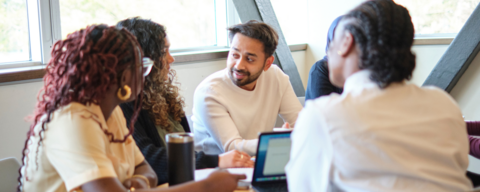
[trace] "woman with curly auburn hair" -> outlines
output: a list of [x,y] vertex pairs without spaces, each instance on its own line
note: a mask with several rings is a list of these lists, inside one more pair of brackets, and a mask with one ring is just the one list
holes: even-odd
[[186,184],[163,190],[148,190],[157,185],[157,177],[132,139],[133,125],[140,109],[140,102],[133,102],[134,109],[128,128],[119,104],[142,99],[143,77],[149,73],[153,63],[146,57],[142,63],[142,50],[134,36],[126,30],[104,25],[93,25],[68,35],[66,39],[56,42],[52,51],[52,58],[47,65],[43,88],[40,92],[35,110],[34,121],[29,131],[23,152],[23,166],[19,169],[20,174],[18,191],[56,191],[60,192],[75,191],[95,192],[118,191],[230,191],[236,188],[237,181],[245,176],[230,174],[226,172],[216,172],[205,180]]
[[328,58],[329,78],[334,85],[345,88],[341,95],[335,93],[313,100],[308,101],[297,119],[297,124],[291,136],[292,144],[289,163],[285,166],[289,189],[296,191],[408,191],[414,192],[427,191],[443,192],[471,190],[472,184],[466,176],[468,164],[468,139],[462,114],[457,104],[445,91],[434,87],[422,87],[405,82],[411,78],[415,65],[415,56],[411,51],[414,35],[414,28],[408,10],[391,0],[368,0],[346,14],[340,21],[327,52]]
[[[183,98],[178,94],[179,88],[174,84],[175,76],[175,71],[170,67],[174,60],[169,51],[170,42],[163,26],[149,20],[137,18],[130,18],[117,23],[117,28],[124,28],[128,30],[136,36],[144,52],[145,56],[150,58],[155,62],[152,71],[145,79],[142,104],[142,109],[139,114],[138,120],[135,124],[135,131],[133,137],[146,159],[155,171],[158,177],[158,184],[168,183],[166,146],[165,137],[166,134],[174,132],[190,132],[190,128],[183,110],[184,103]],[[218,155],[208,155],[203,152],[196,152],[196,169],[216,167],[226,168],[231,167],[252,167],[253,163],[248,154],[236,150]],[[122,104],[121,107],[127,120],[132,117],[134,113],[134,102]]]

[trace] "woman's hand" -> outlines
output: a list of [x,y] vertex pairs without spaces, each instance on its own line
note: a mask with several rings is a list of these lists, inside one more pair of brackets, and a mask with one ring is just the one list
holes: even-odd
[[123,183],[124,186],[128,189],[130,189],[132,187],[136,189],[148,189],[149,187],[146,181],[143,179],[139,177],[131,177],[133,178],[126,179]]
[[238,181],[242,179],[246,179],[246,175],[231,174],[227,171],[223,170],[219,170],[211,173],[208,178],[203,181],[206,182],[207,186],[207,191],[234,191],[237,187]]
[[240,152],[236,150],[234,150],[219,155],[219,165],[217,165],[221,168],[243,167],[253,167],[254,163],[249,155],[243,152]]

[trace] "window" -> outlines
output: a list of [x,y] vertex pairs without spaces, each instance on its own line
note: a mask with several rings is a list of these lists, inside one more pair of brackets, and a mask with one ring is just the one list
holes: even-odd
[[[40,36],[40,27],[39,8],[38,1],[34,0],[0,0],[0,69],[7,68],[12,68],[16,67],[37,65],[41,64],[43,53],[41,49]],[[51,46],[46,41],[45,46]]]
[[0,0],[0,45],[0,63],[7,63],[21,61],[26,61],[30,60],[30,48],[28,28],[28,21],[26,1],[24,0]]
[[[68,34],[79,29],[84,28],[88,25],[104,23],[110,25],[115,25],[118,21],[137,16],[145,19],[149,19],[165,26],[172,45],[172,49],[190,48],[194,47],[217,46],[216,31],[216,10],[215,0],[138,0],[60,0],[61,31],[63,39]],[[220,16],[225,17],[225,15]]]
[[415,29],[416,36],[433,36],[427,34],[438,34],[435,36],[453,36],[458,33],[480,1],[480,0],[395,0],[395,2],[404,6],[409,10]]
[[307,0],[297,0],[293,4],[291,0],[271,0],[272,5],[281,28],[284,36],[286,40],[287,44],[299,44],[307,42],[308,32],[308,12],[306,11],[308,8],[307,4]]
[[[297,0],[293,4],[291,0],[270,0],[281,29],[288,45],[306,43],[308,35],[308,14],[306,10],[308,9],[307,4],[307,0]],[[229,17],[231,18],[229,24],[236,24],[241,23],[237,12],[236,11],[232,0],[227,0],[229,7]]]

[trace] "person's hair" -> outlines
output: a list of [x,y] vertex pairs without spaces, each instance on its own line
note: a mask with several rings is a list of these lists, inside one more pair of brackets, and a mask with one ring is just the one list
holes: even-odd
[[272,27],[265,23],[254,20],[251,20],[242,24],[238,24],[228,28],[230,41],[232,41],[235,35],[238,33],[251,38],[256,39],[263,43],[264,47],[264,51],[266,58],[267,58],[273,55],[277,47],[279,37],[276,31]]
[[414,35],[414,28],[408,10],[404,7],[396,4],[391,0],[370,0],[363,3],[351,11],[342,18],[345,30],[349,32],[353,35],[355,43],[360,52],[360,60],[359,69],[367,69],[372,72],[370,78],[373,81],[381,88],[385,88],[394,82],[400,82],[411,79],[413,71],[415,67],[415,56],[411,51]]
[[[44,77],[44,87],[39,91],[38,99],[33,116],[33,122],[28,132],[23,153],[22,161],[27,171],[28,161],[28,154],[32,151],[28,148],[31,137],[35,136],[39,136],[38,146],[36,150],[37,155],[35,161],[38,167],[38,152],[46,130],[46,124],[52,120],[52,115],[56,110],[73,102],[77,102],[86,105],[94,104],[99,105],[102,100],[106,98],[106,92],[110,89],[112,85],[120,85],[122,75],[125,70],[132,70],[135,86],[140,79],[137,63],[141,63],[142,53],[141,49],[134,36],[126,30],[119,30],[114,27],[109,27],[105,25],[93,25],[67,35],[66,39],[57,41],[54,45],[51,52],[51,58],[46,67],[46,73]],[[119,143],[123,143],[133,131],[133,123],[138,115],[141,106],[136,102],[136,109],[132,118],[128,134],[121,138],[114,138],[113,134],[105,130],[104,133],[110,138],[110,142]],[[19,184],[18,189],[21,189],[21,182],[22,174],[20,169]],[[37,133],[34,129],[39,124],[41,128]],[[133,90],[143,88],[137,86]],[[26,181],[28,177],[25,172]]]
[[[124,28],[131,32],[137,39],[144,52],[145,56],[150,58],[155,62],[151,72],[145,79],[143,94],[144,95],[142,108],[148,111],[151,116],[153,117],[155,124],[170,132],[174,129],[169,122],[168,116],[170,115],[174,120],[180,122],[182,117],[185,117],[185,112],[183,111],[184,101],[183,97],[180,96],[178,87],[174,85],[175,80],[176,72],[172,69],[168,70],[166,58],[165,45],[166,32],[163,26],[150,20],[143,19],[137,17],[124,20],[117,23],[117,28]],[[168,80],[163,79],[168,74]]]

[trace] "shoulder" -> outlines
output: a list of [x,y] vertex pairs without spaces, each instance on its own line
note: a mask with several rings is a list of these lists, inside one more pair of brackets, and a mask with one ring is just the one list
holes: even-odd
[[423,97],[423,98],[427,97],[430,99],[443,99],[450,100],[454,101],[452,97],[445,91],[437,87],[433,86],[424,86],[420,87],[414,84],[406,84],[405,86],[409,91],[410,92],[415,92],[417,93],[419,97]]
[[310,74],[315,73],[321,73],[328,74],[328,69],[326,61],[324,59],[320,59],[322,60],[319,60],[313,64],[310,70]]
[[225,74],[227,69],[223,69],[212,74],[205,78],[197,87],[194,94],[196,96],[202,95],[210,93],[214,93],[221,88],[226,86],[226,80],[228,80],[226,74]]
[[408,86],[413,87],[417,89],[421,90],[429,94],[433,94],[444,97],[450,97],[448,93],[441,89],[435,86],[426,86],[420,87],[414,84],[408,84]]
[[[337,99],[330,96],[323,96],[325,97],[320,97],[316,99],[307,100],[304,108],[300,112],[297,119],[295,126],[294,131],[298,139],[299,138],[305,139],[313,134],[314,136],[316,133],[317,140],[320,133],[322,137],[325,137],[327,133],[323,133],[327,128],[326,123],[329,118],[329,109],[333,106],[328,102],[333,101]],[[299,137],[299,135],[304,135]]]
[[433,86],[429,86],[419,87],[416,85],[410,84],[409,86],[419,90],[422,94],[421,98],[422,97],[431,101],[434,102],[440,103],[444,105],[449,105],[456,108],[459,108],[457,103],[453,97],[445,91],[437,87]]
[[98,115],[88,107],[79,103],[72,103],[55,111],[52,115],[51,121],[48,124],[48,131],[46,132],[51,138],[62,137],[75,137],[83,135],[96,135],[103,132],[103,130],[107,128],[104,120],[100,119],[101,117]]
[[269,69],[264,73],[277,76],[286,76],[288,77],[283,71],[277,64],[272,64]]
[[266,71],[264,73],[264,78],[267,82],[271,83],[290,84],[289,77],[289,76],[282,71],[282,69],[275,64],[272,64],[270,68]]
[[131,101],[133,102],[123,103],[119,105],[122,111],[133,111],[135,101]]
[[121,108],[119,107],[121,106],[117,106],[112,113],[109,119],[110,122],[110,120],[117,121],[118,124],[119,122],[119,126],[122,127],[126,127],[126,120],[123,112]]
[[332,110],[330,109],[339,108],[337,107],[342,101],[342,96],[336,93],[332,93],[332,94],[326,96],[322,96],[315,99],[311,99],[306,101],[305,103],[305,107],[306,109],[308,105],[310,111],[317,111],[315,112],[320,113],[324,114],[324,112],[327,112]]
[[131,102],[125,103],[123,103],[119,105],[120,109],[122,110],[125,117],[126,118],[128,118],[132,116],[134,112],[134,103],[135,101]]
[[66,106],[60,108],[55,111],[52,117],[52,122],[56,122],[72,124],[80,124],[87,123],[92,121],[101,123],[102,120],[99,114],[97,114],[99,111],[92,110],[92,108],[76,102],[72,102],[72,103]]

